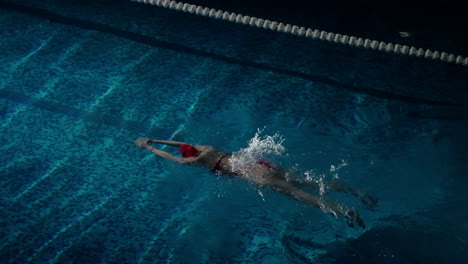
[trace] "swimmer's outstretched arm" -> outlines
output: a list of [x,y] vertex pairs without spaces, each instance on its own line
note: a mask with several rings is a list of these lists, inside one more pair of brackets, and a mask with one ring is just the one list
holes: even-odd
[[179,147],[184,144],[188,144],[184,142],[172,141],[166,140],[162,140],[148,139],[148,141],[154,143],[163,144],[176,147]]
[[[142,148],[146,149],[159,156],[172,161],[180,163],[189,163],[195,160],[197,158],[190,157],[192,158],[181,158],[174,156],[167,152],[153,147],[147,142],[152,142],[156,143],[167,144],[161,142],[174,142],[172,141],[163,141],[155,140],[144,138],[139,138],[134,141],[135,145],[141,148]],[[181,142],[176,142],[179,143]]]

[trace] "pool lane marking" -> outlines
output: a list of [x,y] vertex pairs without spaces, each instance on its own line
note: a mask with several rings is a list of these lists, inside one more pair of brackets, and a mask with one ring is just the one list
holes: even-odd
[[[108,220],[111,216],[113,214],[111,211],[111,215],[107,215],[103,218],[91,224],[84,230],[79,233],[79,236],[70,241],[67,246],[64,247],[57,251],[55,256],[48,262],[51,263],[60,263],[60,259],[63,254],[64,253],[72,247],[77,240],[81,239],[84,235],[88,233],[97,225],[104,220]],[[123,205],[119,204],[117,208],[112,211],[115,212]],[[108,199],[109,201],[110,196],[105,200],[106,203]],[[101,204],[97,206],[103,207],[101,206],[105,205],[101,203]]]
[[36,249],[34,254],[31,256],[27,258],[27,262],[31,262],[34,259],[51,243],[55,240],[62,234],[68,230],[69,228],[78,223],[82,222],[83,219],[89,216],[104,206],[113,195],[114,194],[113,192],[110,194],[103,200],[92,209],[85,213],[80,215],[81,216],[76,217],[67,225],[63,227],[57,232],[41,246],[37,249]]
[[[141,263],[145,258],[151,251],[156,243],[167,229],[171,227],[173,222],[178,221],[176,220],[182,219],[186,216],[192,215],[192,214],[196,209],[199,204],[204,201],[208,200],[208,195],[206,195],[201,197],[197,200],[193,200],[191,203],[181,204],[173,210],[172,214],[165,218],[159,229],[157,233],[151,237],[150,241],[147,244],[147,248],[139,257],[137,263]],[[188,222],[186,227],[180,228],[179,235],[178,239],[189,229],[192,222]],[[182,201],[191,201],[187,198],[183,198]],[[161,251],[165,249],[165,246]]]
[[49,41],[57,35],[57,32],[53,32],[55,33],[51,35],[45,40],[43,40],[41,44],[35,49],[27,55],[23,57],[12,67],[14,71],[22,65],[26,63],[29,59],[35,55],[49,43]]
[[128,77],[128,75],[125,75],[126,72],[130,71],[136,66],[143,62],[148,56],[152,54],[151,50],[145,54],[141,56],[137,59],[130,63],[125,64],[122,68],[119,76],[117,77],[110,77],[106,80],[110,83],[109,87],[104,93],[99,96],[97,96],[96,100],[89,106],[85,108],[85,111],[89,112],[90,111],[96,106],[100,104],[108,95],[112,94],[116,88],[121,87],[121,84],[124,79]]
[[27,99],[26,101],[22,102],[22,105],[18,105],[13,113],[9,116],[8,117],[0,127],[0,129],[2,129],[10,125],[10,124],[20,113],[25,112],[31,107],[33,106],[35,102],[44,98],[54,88],[59,83],[60,79],[59,77],[55,77],[50,79],[44,84],[44,88],[39,90],[36,94],[32,96],[26,97]]
[[[70,118],[75,118],[82,121],[112,126],[119,129],[123,129],[137,133],[139,133],[148,125],[141,121],[129,120],[114,116],[115,115],[105,114],[98,112],[87,112],[81,109],[68,106],[69,105],[60,104],[40,98],[36,100],[34,97],[0,88],[0,98],[2,98],[22,104],[24,107],[29,106],[35,107],[66,116]],[[147,136],[149,137],[169,133],[169,131],[164,131],[158,128],[153,128],[148,130]],[[4,123],[0,128],[2,128],[6,125]]]
[[[188,121],[193,113],[196,106],[199,102],[199,99],[202,93],[205,92],[206,89],[198,89],[196,94],[194,102],[186,109],[186,113],[184,123],[179,124],[178,128],[172,133],[170,135],[168,139],[169,140],[173,140],[175,136],[176,136],[181,132],[185,130],[185,127]],[[164,147],[167,145],[163,146]]]
[[42,181],[49,177],[52,174],[65,163],[69,160],[69,157],[66,157],[62,159],[55,162],[52,167],[48,170],[40,177],[35,181],[30,184],[27,188],[15,196],[12,200],[14,202],[18,201],[18,199],[20,199],[38,184]]
[[[21,105],[16,108],[16,109],[0,127],[2,129],[10,124],[14,118],[18,116],[22,112],[26,111],[29,106],[33,105],[36,101],[44,98],[52,91],[62,78],[57,76],[51,78],[44,84],[43,88],[46,88],[40,90],[34,95],[27,97],[27,100]],[[45,41],[43,41],[42,45],[28,55],[22,61],[17,63],[10,72],[12,73],[17,70],[18,67],[26,62],[31,57],[36,54],[40,50],[56,36],[59,32],[55,32]],[[67,49],[60,58],[49,66],[51,68],[56,68],[66,59],[71,56],[72,52],[75,52],[81,45],[81,43],[76,43],[70,47],[72,48]],[[0,88],[1,89],[8,83],[13,76],[14,75],[10,74],[10,78],[6,81],[4,83]]]
[[418,57],[450,63],[464,66],[468,66],[468,57],[445,52],[436,51],[404,45],[369,39],[330,32],[293,25],[261,18],[253,17],[226,11],[180,2],[168,0],[131,0],[131,1],[153,5],[179,11],[190,13],[197,15],[251,26],[279,32],[283,33],[287,33],[303,37],[320,40],[357,47],[365,48],[380,51]]

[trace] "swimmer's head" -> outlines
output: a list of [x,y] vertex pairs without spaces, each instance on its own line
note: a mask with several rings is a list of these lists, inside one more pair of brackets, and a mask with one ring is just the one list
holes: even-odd
[[189,157],[196,157],[199,155],[199,151],[194,147],[190,145],[186,144],[182,144],[179,148],[180,154],[181,152],[182,157],[186,158]]

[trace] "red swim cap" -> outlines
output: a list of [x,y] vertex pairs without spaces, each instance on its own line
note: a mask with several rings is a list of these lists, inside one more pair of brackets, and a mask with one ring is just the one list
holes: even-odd
[[187,157],[196,157],[198,154],[198,150],[194,147],[190,145],[186,144],[182,144],[179,149],[180,153],[181,153],[182,157],[186,158]]

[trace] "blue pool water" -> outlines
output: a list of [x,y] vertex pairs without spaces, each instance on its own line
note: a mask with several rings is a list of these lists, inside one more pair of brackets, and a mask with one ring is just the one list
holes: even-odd
[[[50,1],[36,3],[32,1],[0,2],[0,51],[0,150],[0,263],[464,263],[468,244],[467,150],[468,114],[467,73],[464,67],[336,45],[258,30],[124,1],[110,6],[103,0],[89,3]],[[271,161],[294,172],[305,181],[332,180],[338,178],[379,198],[377,211],[369,211],[352,196],[326,192],[324,198],[354,207],[359,210],[366,223],[366,229],[350,228],[345,222],[267,188],[260,188],[238,179],[214,175],[202,169],[171,163],[135,147],[132,142],[137,137],[180,140],[196,144],[209,144],[230,153],[245,149],[256,135],[264,138],[277,134],[282,138],[273,143],[286,149],[282,154],[269,157]]]

